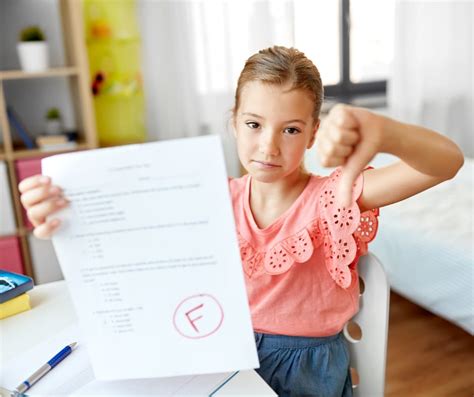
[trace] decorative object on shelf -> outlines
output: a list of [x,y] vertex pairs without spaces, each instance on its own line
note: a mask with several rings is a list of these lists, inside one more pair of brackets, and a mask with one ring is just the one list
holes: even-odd
[[144,142],[146,138],[145,121],[145,107],[143,87],[141,73],[141,58],[140,51],[141,47],[135,0],[114,0],[113,2],[100,0],[83,0],[83,11],[90,74],[91,78],[91,88],[94,100],[98,136],[101,146],[108,146]]
[[46,134],[53,135],[61,134],[63,131],[63,127],[62,123],[61,114],[58,108],[54,107],[53,108],[49,108],[45,115],[46,123]]
[[32,139],[27,129],[22,121],[18,115],[11,106],[7,106],[7,115],[10,122],[12,126],[16,130],[24,145],[29,149],[35,149],[35,144]]
[[17,45],[17,48],[21,67],[23,71],[32,72],[37,72],[47,70],[49,66],[49,62],[48,45],[45,39],[45,37],[41,29],[37,26],[29,26],[22,30],[19,37],[20,41]]
[[42,151],[50,151],[71,150],[77,148],[77,142],[73,139],[66,133],[59,133],[61,134],[49,135],[41,135],[36,137],[35,141],[38,147]]
[[92,92],[94,96],[96,96],[100,94],[102,86],[104,85],[105,77],[103,72],[98,71],[95,75],[92,84]]

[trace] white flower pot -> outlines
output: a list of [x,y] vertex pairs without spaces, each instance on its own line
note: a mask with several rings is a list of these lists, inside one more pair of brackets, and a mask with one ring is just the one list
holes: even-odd
[[21,42],[17,44],[17,48],[21,67],[23,71],[32,72],[45,71],[49,66],[48,46],[46,42]]
[[61,120],[55,119],[57,120],[46,120],[46,134],[50,135],[54,135],[59,134],[63,132],[62,124]]

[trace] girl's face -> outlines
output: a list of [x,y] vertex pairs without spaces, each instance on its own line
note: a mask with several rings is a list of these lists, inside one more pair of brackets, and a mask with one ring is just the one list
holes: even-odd
[[234,121],[234,131],[237,141],[237,147],[240,160],[243,166],[251,176],[262,182],[273,182],[289,177],[299,176],[301,164],[306,150],[314,144],[315,136],[320,121],[315,121],[312,116],[314,105],[307,93],[302,90],[288,90],[287,86],[268,84],[255,81],[245,84],[241,92],[240,106],[236,113]]

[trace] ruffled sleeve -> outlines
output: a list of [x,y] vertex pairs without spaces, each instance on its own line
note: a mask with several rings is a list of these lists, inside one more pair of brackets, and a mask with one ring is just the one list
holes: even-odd
[[277,275],[285,273],[294,266],[308,261],[316,249],[322,246],[324,254],[325,265],[332,279],[341,287],[346,289],[352,284],[352,271],[360,256],[367,252],[368,244],[376,235],[378,223],[378,209],[367,211],[361,214],[357,202],[362,193],[363,185],[363,174],[359,176],[354,185],[351,204],[348,208],[340,207],[336,199],[336,193],[342,172],[339,167],[323,182],[316,195],[315,212],[290,235],[276,242],[264,250],[259,249],[248,241],[238,232],[240,252],[244,270],[250,279],[262,273]]
[[351,285],[352,279],[351,269],[355,266],[359,258],[367,252],[368,243],[374,239],[378,226],[378,209],[367,211],[361,214],[357,202],[362,193],[363,185],[363,174],[358,177],[353,187],[353,194],[351,203],[347,208],[339,206],[335,196],[342,172],[338,167],[328,178],[321,190],[319,197],[320,219],[320,226],[323,231],[325,262],[328,271],[336,283],[343,288],[347,288]]

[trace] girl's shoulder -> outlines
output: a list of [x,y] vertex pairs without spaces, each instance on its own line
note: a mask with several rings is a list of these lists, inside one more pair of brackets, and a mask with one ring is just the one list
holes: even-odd
[[229,188],[232,200],[234,201],[240,197],[242,197],[245,191],[246,185],[248,181],[249,175],[247,174],[243,176],[238,178],[234,178],[230,177],[228,178]]

